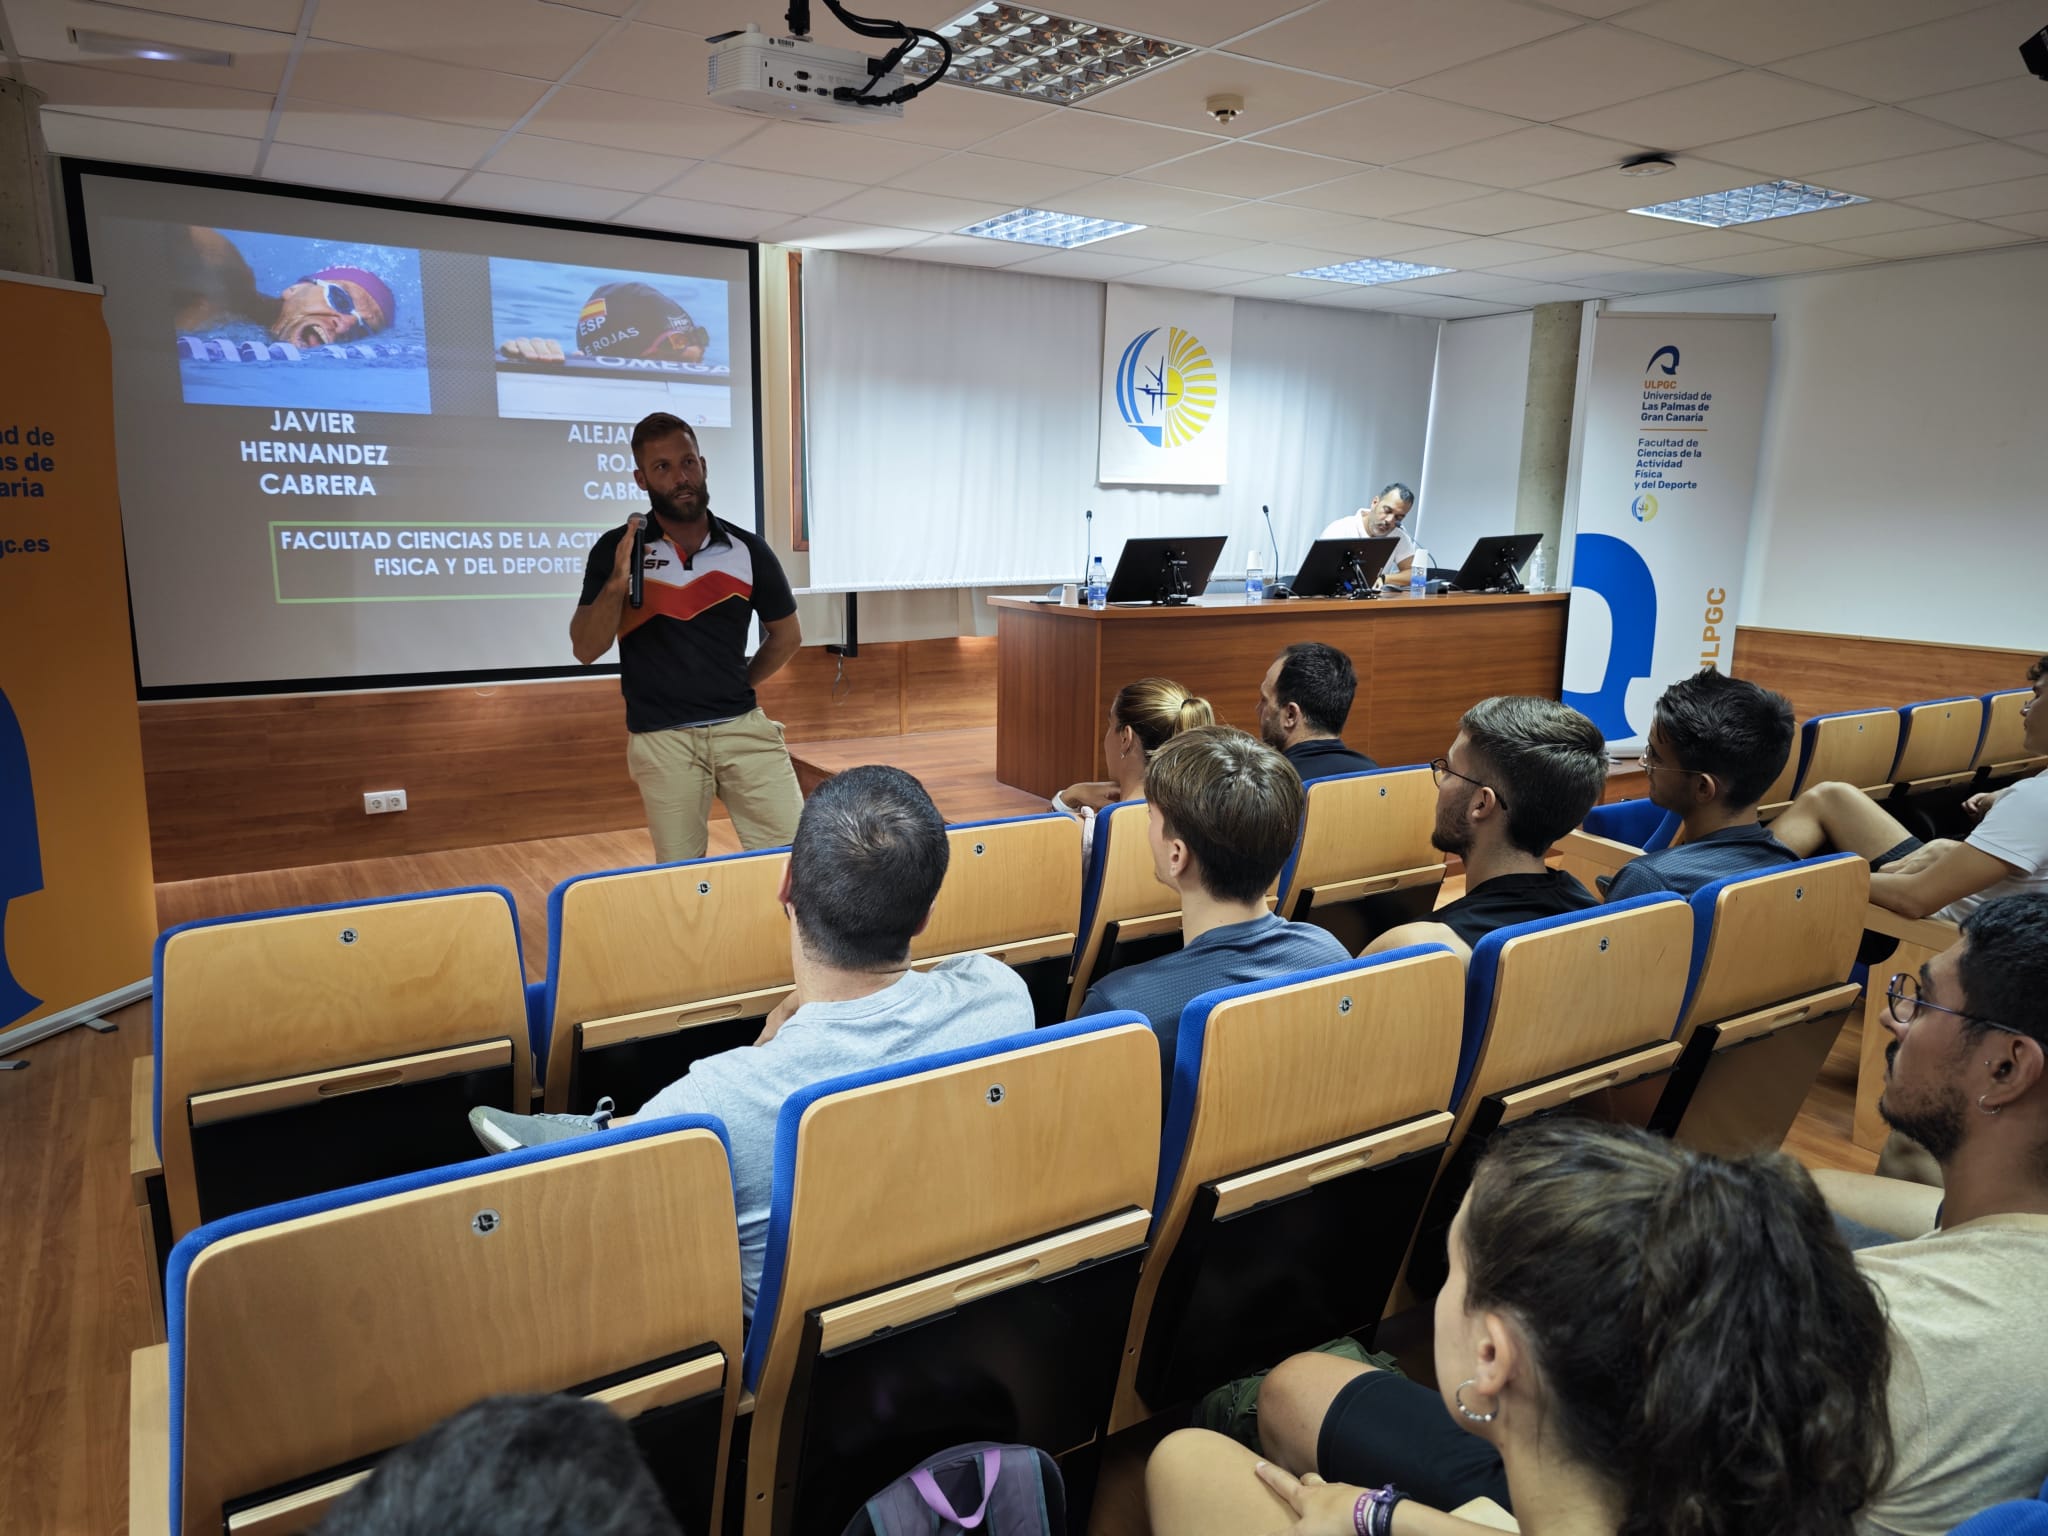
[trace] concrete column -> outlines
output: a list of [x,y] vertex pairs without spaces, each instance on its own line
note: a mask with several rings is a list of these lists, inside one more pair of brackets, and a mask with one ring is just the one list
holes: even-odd
[[1553,587],[1560,569],[1560,536],[1572,433],[1574,398],[1580,346],[1582,302],[1543,303],[1534,308],[1528,369],[1516,511],[1516,531],[1543,533],[1542,557]]
[[44,93],[19,80],[0,77],[0,269],[48,277],[57,277],[54,219],[40,116]]

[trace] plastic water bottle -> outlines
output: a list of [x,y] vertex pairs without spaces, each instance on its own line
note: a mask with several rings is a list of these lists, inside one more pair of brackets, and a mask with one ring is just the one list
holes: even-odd
[[1417,548],[1410,569],[1410,586],[1411,594],[1417,596],[1426,595],[1428,579],[1427,569],[1430,559],[1427,551]]
[[1549,591],[1547,546],[1539,545],[1532,560],[1527,590],[1533,593],[1540,593]]
[[1263,574],[1262,558],[1256,552],[1248,556],[1245,575],[1244,590],[1245,603],[1263,603],[1265,589]]
[[1087,591],[1087,604],[1090,609],[1101,610],[1106,608],[1107,586],[1102,557],[1096,556],[1093,561],[1089,576]]

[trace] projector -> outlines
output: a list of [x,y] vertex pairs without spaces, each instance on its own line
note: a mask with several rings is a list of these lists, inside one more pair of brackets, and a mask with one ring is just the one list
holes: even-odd
[[[867,89],[874,77],[869,58],[857,52],[825,46],[803,39],[771,37],[753,26],[710,40],[708,95],[712,103],[736,109],[810,121],[840,123],[903,118],[903,104],[862,104],[835,97],[835,91]],[[873,95],[884,95],[907,84],[901,72],[891,72],[872,84]]]

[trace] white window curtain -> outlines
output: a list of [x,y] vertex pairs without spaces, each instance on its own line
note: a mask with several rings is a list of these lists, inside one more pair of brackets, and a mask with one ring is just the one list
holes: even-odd
[[1273,567],[1260,505],[1270,504],[1283,570],[1292,572],[1323,525],[1367,502],[1384,482],[1420,479],[1439,321],[1255,300],[1237,300],[1230,484],[1217,490],[1106,488],[1095,483],[1104,286],[1095,283],[825,251],[806,255],[804,321],[812,591],[1019,585],[1073,580],[1083,572],[1088,539],[1084,511],[1094,509],[1093,548],[1111,568],[1126,537],[1227,533],[1219,574],[1239,574],[1250,551]]

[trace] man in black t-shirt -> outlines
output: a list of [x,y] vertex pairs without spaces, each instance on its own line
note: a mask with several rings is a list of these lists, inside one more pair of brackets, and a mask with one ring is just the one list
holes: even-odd
[[1304,784],[1317,779],[1377,769],[1374,760],[1347,746],[1340,736],[1355,698],[1356,674],[1350,658],[1343,652],[1321,642],[1302,642],[1287,646],[1269,668],[1261,684],[1258,711],[1260,738],[1290,760]]
[[[706,850],[708,810],[715,794],[727,805],[744,848],[777,847],[792,841],[803,800],[778,726],[757,707],[754,687],[785,665],[802,643],[795,601],[779,562],[763,540],[711,514],[705,466],[693,429],[674,415],[656,412],[634,429],[635,480],[649,495],[653,517],[642,546],[643,607],[627,607],[633,525],[609,531],[592,547],[570,633],[575,655],[585,665],[600,659],[617,639],[629,734],[628,765],[642,796],[659,862],[701,857]],[[763,642],[751,661],[745,653],[750,616],[762,620]]]
[[1395,927],[1367,947],[1368,954],[1417,943],[1442,942],[1467,961],[1479,940],[1497,928],[1593,907],[1600,901],[1569,873],[1548,868],[1543,860],[1551,845],[1577,825],[1603,792],[1606,778],[1605,740],[1590,718],[1560,703],[1535,697],[1509,696],[1486,699],[1469,710],[1447,755],[1431,763],[1439,790],[1433,846],[1464,860],[1466,894],[1436,909],[1428,920]]

